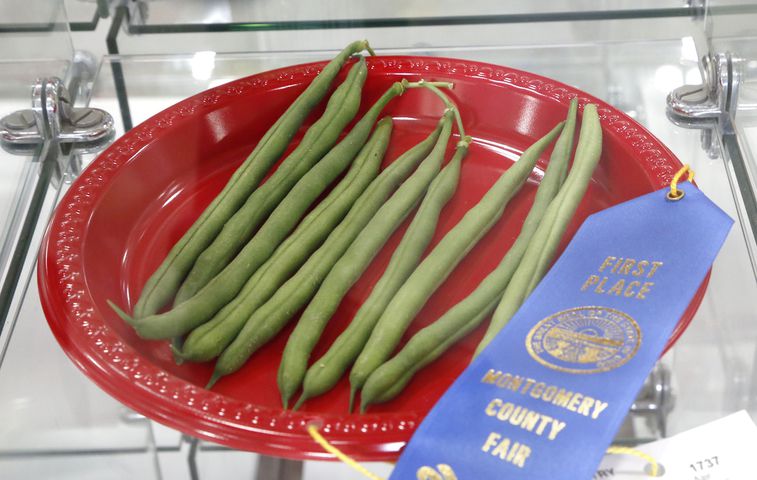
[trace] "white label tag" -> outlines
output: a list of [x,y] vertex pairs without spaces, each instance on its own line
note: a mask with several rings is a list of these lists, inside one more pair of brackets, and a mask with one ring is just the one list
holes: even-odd
[[[757,480],[757,426],[746,411],[741,411],[721,419],[668,438],[635,447],[635,449],[652,456],[661,466],[662,475],[658,474],[660,478],[670,480]],[[603,460],[594,476],[594,480],[638,480],[654,478],[648,475],[647,461],[631,455],[607,455]]]

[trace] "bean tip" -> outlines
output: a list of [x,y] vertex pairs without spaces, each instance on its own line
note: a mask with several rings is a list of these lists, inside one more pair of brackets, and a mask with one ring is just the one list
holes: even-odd
[[350,392],[350,396],[348,409],[348,413],[352,413],[354,409],[355,401],[357,392],[357,388],[353,386],[352,385]]
[[182,364],[186,359],[180,348],[175,345],[171,344],[170,348],[174,357],[175,362],[178,364]]
[[219,372],[214,372],[211,377],[205,388],[209,390],[213,388],[213,387],[216,383],[221,377],[222,376]]
[[297,411],[304,403],[307,399],[306,395],[303,393],[300,397],[295,404],[292,409],[292,411]]
[[137,320],[136,320],[130,316],[124,311],[118,307],[115,303],[110,300],[106,300],[107,303],[122,320],[134,328],[137,324]]
[[372,47],[370,45],[367,39],[365,41],[364,39],[365,49],[371,56],[376,56],[376,54]]
[[407,80],[403,78],[402,80],[394,83],[392,87],[392,88],[397,87],[399,87],[399,91],[398,93],[399,95],[403,95],[404,93],[411,85]]

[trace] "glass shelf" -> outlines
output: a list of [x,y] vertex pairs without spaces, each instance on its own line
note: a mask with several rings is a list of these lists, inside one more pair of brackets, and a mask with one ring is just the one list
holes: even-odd
[[64,0],[64,5],[70,25],[71,31],[90,31],[96,28],[100,19],[108,16],[108,6],[106,0]]
[[[129,28],[131,33],[198,32],[242,30],[259,31],[278,30],[397,27],[422,26],[501,24],[603,20],[644,19],[668,17],[690,17],[703,14],[701,3],[676,0],[644,0],[598,1],[552,0],[536,2],[515,1],[505,4],[492,0],[465,2],[450,0],[437,1],[432,4],[396,0],[368,3],[357,3],[344,0],[333,0],[317,3],[300,0],[265,0],[253,2],[242,0],[225,0],[210,2],[199,0],[181,1],[181,8],[171,1],[151,2],[140,1],[131,4]],[[716,14],[738,14],[755,11],[756,6],[745,0],[726,0],[710,2],[710,7]]]
[[[32,108],[32,88],[37,78],[53,76],[65,78],[72,63],[73,52],[64,11],[59,3],[45,0],[9,0],[0,3],[0,34],[3,40],[0,44],[0,116]],[[0,349],[7,339],[4,324],[20,279],[26,278],[21,274],[30,244],[31,233],[36,224],[40,206],[52,175],[51,168],[43,168],[43,160],[53,153],[42,144],[25,148],[19,148],[3,144],[0,148]],[[27,115],[27,120],[34,117]]]
[[678,0],[608,1],[592,1],[553,0],[537,2],[508,2],[506,9],[501,2],[491,0],[472,2],[462,2],[451,0],[436,1],[432,4],[395,0],[367,3],[357,3],[344,0],[332,0],[317,3],[299,0],[265,0],[253,2],[242,0],[226,0],[211,2],[200,0],[181,1],[181,9],[173,2],[138,2],[132,6],[130,27],[134,33],[154,33],[160,31],[216,31],[228,29],[251,30],[265,30],[299,28],[340,28],[443,25],[494,23],[511,23],[527,21],[568,21],[594,19],[642,18],[690,15],[690,8]]
[[[723,152],[713,159],[700,146],[700,132],[675,126],[665,117],[665,97],[670,90],[684,81],[700,82],[695,53],[689,40],[599,45],[566,46],[537,49],[500,48],[480,49],[476,48],[404,50],[400,53],[458,57],[509,65],[556,78],[608,100],[640,121],[697,172],[700,187],[736,219],[739,201],[738,190],[732,190]],[[676,387],[676,406],[668,418],[668,433],[674,433],[717,418],[738,408],[748,408],[756,415],[754,398],[747,394],[754,380],[741,375],[756,369],[757,330],[749,319],[757,309],[757,286],[741,224],[737,224],[713,269],[709,290],[692,326],[662,362],[672,370]],[[132,124],[136,124],[181,99],[236,78],[277,67],[328,57],[332,52],[301,52],[278,55],[264,54],[165,56],[106,56],[94,85],[89,105],[111,111],[117,122],[117,134],[122,135],[124,128],[119,111],[119,90],[125,91]],[[661,434],[644,417],[633,420],[628,428],[634,437],[652,438]],[[38,305],[37,294],[32,284],[23,304]],[[699,395],[699,388],[706,388],[712,395]],[[736,392],[736,396],[722,395],[715,392]],[[86,379],[80,378],[79,384],[90,385]],[[3,369],[14,369],[13,364],[6,364]],[[654,58],[647,55],[650,50],[655,52]],[[93,157],[83,158],[84,165]],[[708,358],[704,364],[696,359]]]
[[0,5],[0,33],[43,32],[50,32],[67,28],[60,20],[71,22],[67,26],[73,31],[90,31],[96,28],[100,18],[108,16],[108,9],[107,0],[77,0],[51,1],[42,2],[38,1],[27,2],[22,0],[4,0]]
[[[339,4],[303,2],[281,2],[279,9],[265,8],[268,3],[235,1],[207,2],[191,0],[176,8],[172,2],[135,2],[116,11],[108,40],[110,54],[156,54],[210,51],[230,53],[241,52],[269,52],[334,50],[357,38],[367,37],[380,48],[409,48],[417,51],[428,46],[449,48],[530,47],[671,40],[693,35],[699,48],[704,49],[706,31],[723,36],[749,35],[757,5],[747,0],[712,0],[707,11],[696,1],[687,6],[680,2],[569,2],[562,0],[547,2],[509,2],[506,10],[494,2],[481,0],[464,3],[445,2],[423,7],[424,17],[413,16],[414,9],[383,2],[342,8]],[[227,12],[221,16],[215,10]]]

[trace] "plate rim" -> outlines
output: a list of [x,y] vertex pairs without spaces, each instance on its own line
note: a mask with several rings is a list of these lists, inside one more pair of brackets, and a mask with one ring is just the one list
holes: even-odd
[[[87,290],[79,258],[83,249],[84,233],[98,192],[104,192],[121,167],[127,163],[142,149],[159,138],[158,133],[178,127],[183,119],[210,109],[226,98],[242,95],[252,89],[272,89],[309,80],[328,62],[319,61],[275,69],[242,78],[196,94],[159,112],[127,132],[96,157],[72,184],[57,206],[47,227],[38,256],[37,280],[43,311],[51,330],[66,354],[83,373],[119,402],[165,425],[201,438],[239,449],[296,459],[332,459],[307,434],[304,427],[314,421],[320,423],[332,442],[360,460],[394,460],[421,418],[416,414],[367,414],[334,421],[314,413],[282,411],[254,405],[204,389],[165,371],[142,356],[112,330],[99,314]],[[627,115],[595,97],[556,80],[509,67],[455,58],[402,55],[367,57],[369,71],[381,70],[385,75],[417,74],[426,76],[449,75],[477,78],[503,86],[526,89],[565,105],[576,95],[582,108],[586,103],[596,103],[603,128],[614,131],[638,157],[654,186],[662,187],[669,183],[681,162],[660,140]],[[676,326],[665,349],[670,347],[684,331],[698,307],[704,292],[704,283],[693,302],[694,310]]]

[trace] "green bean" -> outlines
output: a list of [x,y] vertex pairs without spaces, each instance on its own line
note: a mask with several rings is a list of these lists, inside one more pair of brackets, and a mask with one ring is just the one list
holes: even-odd
[[170,347],[173,353],[173,357],[176,364],[179,365],[183,364],[184,360],[185,360],[181,354],[182,349],[185,341],[185,337],[181,336],[176,336],[171,338]]
[[585,193],[601,154],[602,135],[601,126],[595,105],[589,104],[584,107],[582,123],[573,165],[564,184],[555,198],[550,204],[534,235],[497,308],[485,336],[477,348],[475,355],[479,354],[509,321],[544,275],[555,254],[558,245],[581,200]]
[[[187,337],[182,346],[173,349],[176,358],[197,362],[208,361],[218,356],[237,334],[252,311],[267,299],[260,291],[266,286],[274,284],[270,279],[276,274],[277,266],[289,267],[294,254],[298,258],[307,257],[318,245],[319,238],[324,236],[338,223],[355,200],[377,175],[380,168],[381,156],[375,153],[375,134],[366,144],[357,157],[347,174],[317,207],[303,219],[295,230],[276,250],[270,259],[259,268],[247,282],[237,297],[215,314],[211,320],[195,328]],[[253,307],[251,311],[244,311],[249,304]],[[285,278],[290,272],[285,271],[280,275]]]
[[238,370],[254,352],[280,331],[292,317],[312,296],[332,267],[379,208],[401,180],[389,181],[379,179],[375,179],[355,203],[341,223],[332,231],[322,245],[292,277],[278,289],[269,300],[252,314],[237,337],[219,357],[208,387],[212,386],[218,378]]
[[[453,165],[460,162],[453,157],[445,171],[435,179],[403,237],[390,259],[388,266],[348,326],[337,338],[327,352],[308,369],[303,382],[303,399],[311,398],[322,394],[331,389],[356,359],[366,342],[376,322],[394,295],[419,262],[422,254],[430,242],[435,231],[441,210],[454,192],[452,185],[457,183]],[[470,140],[462,132],[461,136],[465,141],[458,144],[456,155],[465,155]],[[455,108],[458,131],[463,132],[463,128],[459,113]],[[441,96],[445,103],[449,101],[446,96],[429,86],[436,94]],[[351,411],[355,393],[354,389],[351,393],[349,410]],[[464,151],[458,151],[464,147]]]
[[[359,107],[362,88],[368,70],[362,56],[351,69],[346,79],[336,90],[329,100],[325,111],[321,118],[310,127],[297,147],[281,164],[266,182],[254,191],[238,211],[229,219],[213,242],[201,253],[178,291],[174,303],[179,304],[192,296],[227,265],[230,260],[249,239],[253,232],[302,176],[333,147],[342,130],[355,115]],[[177,337],[172,340],[173,352],[179,352],[182,345],[181,339]],[[178,364],[184,361],[179,353],[173,356]]]
[[496,307],[498,298],[496,299],[455,329],[442,332],[441,319],[418,332],[395,357],[384,363],[371,374],[366,381],[361,392],[361,413],[365,412],[367,406],[373,404],[384,403],[391,400],[401,393],[413,377],[418,371],[438,358],[454,344],[476,328]]
[[357,357],[365,344],[376,322],[394,294],[417,265],[423,252],[432,239],[441,210],[451,197],[457,184],[459,164],[467,152],[467,141],[458,146],[455,156],[439,175],[434,179],[417,212],[398,246],[395,250],[384,273],[375,285],[370,294],[347,327],[337,338],[327,352],[308,369],[303,382],[303,392],[298,404],[307,399],[323,394],[334,386]]
[[[275,292],[308,258],[342,219],[355,201],[366,189],[378,170],[389,138],[389,129],[385,129],[384,135],[374,134],[359,155],[356,164],[361,161],[367,166],[361,170],[370,170],[370,176],[363,173],[353,181],[348,178],[352,171],[312,213],[306,217],[297,229],[276,251],[248,282],[239,296],[216,315],[213,320],[195,329],[188,337],[181,355],[192,361],[207,361],[219,355],[234,339],[255,310],[272,296]],[[409,173],[430,149],[441,128],[437,127],[428,138],[396,160],[379,175],[377,182],[397,183]],[[349,186],[342,192],[337,191],[341,185],[349,180]]]
[[247,281],[295,226],[307,209],[336,177],[353,159],[368,137],[377,117],[389,101],[403,93],[405,88],[397,81],[382,95],[340,143],[336,146],[309,172],[299,181],[252,239],[226,268],[190,299],[176,306],[170,311],[136,320],[131,318],[111,303],[114,309],[124,321],[131,324],[143,339],[162,339],[185,334],[208,320],[238,294]]
[[200,254],[176,295],[175,305],[190,298],[220,272],[249,240],[255,230],[288,193],[296,182],[316,164],[336,143],[342,131],[353,118],[359,109],[362,89],[367,73],[365,59],[361,57],[351,69],[346,79],[335,91],[329,100],[322,116],[307,131],[296,149],[287,156],[267,181],[255,190],[237,212],[228,220],[212,243]]
[[[445,114],[451,119],[444,123],[444,127],[432,151],[414,172],[380,208],[329,272],[315,295],[301,316],[285,347],[278,373],[278,383],[283,403],[286,408],[289,399],[299,387],[305,374],[310,354],[321,336],[323,330],[347,292],[362,274],[389,237],[410,212],[439,171],[443,162],[452,126],[452,111]],[[457,168],[459,173],[459,161]]]
[[134,308],[134,317],[139,318],[154,314],[174,296],[180,284],[198,256],[212,241],[226,222],[238,209],[260,182],[271,167],[284,151],[291,140],[311,111],[323,98],[328,92],[331,84],[349,57],[354,54],[369,48],[367,41],[358,41],[350,44],[335,57],[287,109],[284,113],[264,135],[242,165],[238,168],[222,191],[203,212],[199,218],[173,247],[165,259],[147,281]]
[[467,253],[498,220],[508,202],[522,186],[541,154],[560,132],[565,122],[561,122],[550,132],[526,150],[517,162],[508,169],[487,192],[481,200],[450,230],[412,273],[395,295],[379,319],[365,346],[355,362],[350,375],[351,390],[357,390],[361,388],[370,374],[385,361],[397,345],[409,324],[431,295],[446,278]]
[[438,357],[457,341],[479,325],[495,308],[519,263],[550,203],[558,192],[566,174],[573,144],[577,109],[577,102],[574,98],[570,105],[566,123],[554,147],[547,169],[535,195],[534,201],[516,240],[495,269],[488,275],[474,291],[431,324],[417,332],[395,356],[383,364],[368,377],[361,394],[361,410],[370,404],[385,402],[395,397],[420,369]]

